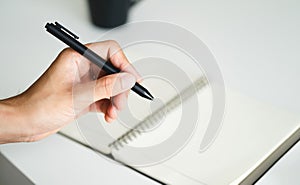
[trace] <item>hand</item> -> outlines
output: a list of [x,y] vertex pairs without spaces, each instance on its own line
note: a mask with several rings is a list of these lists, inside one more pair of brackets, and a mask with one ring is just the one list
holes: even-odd
[[39,140],[58,131],[67,124],[71,122],[79,116],[91,111],[102,112],[107,122],[113,121],[117,116],[117,112],[121,110],[127,100],[128,93],[135,83],[139,76],[135,70],[129,63],[119,45],[113,41],[102,42],[89,44],[86,46],[106,60],[109,60],[112,64],[124,72],[105,76],[103,75],[106,73],[90,62],[81,55],[70,48],[63,50],[42,76],[27,90],[23,93],[15,97],[0,101],[0,136],[0,143]]

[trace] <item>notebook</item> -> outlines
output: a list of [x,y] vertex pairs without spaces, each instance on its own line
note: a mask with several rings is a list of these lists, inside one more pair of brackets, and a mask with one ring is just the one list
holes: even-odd
[[[203,77],[197,79],[194,83],[181,91],[180,95],[173,97],[164,105],[164,109],[158,109],[144,118],[141,122],[129,128],[121,124],[99,124],[100,117],[89,115],[82,118],[77,125],[80,129],[81,135],[70,126],[61,132],[88,145],[102,153],[111,155],[113,159],[131,167],[161,182],[169,184],[250,184],[255,182],[300,136],[300,126],[299,117],[265,104],[232,90],[226,90],[226,109],[223,121],[222,127],[215,140],[207,150],[203,151],[199,150],[201,142],[209,123],[212,107],[213,100],[210,87],[205,78]],[[137,160],[146,161],[157,156],[145,155],[139,155],[133,156],[130,148],[146,147],[153,146],[167,139],[173,133],[181,113],[180,104],[189,102],[191,96],[196,96],[199,102],[199,118],[196,130],[183,148],[173,155],[155,164],[145,165],[134,164]],[[162,116],[158,113],[163,111],[166,117],[162,125],[150,132],[138,132],[136,128],[143,127],[149,127],[155,117]],[[197,93],[193,95],[190,94],[192,88],[197,89]],[[182,102],[178,101],[178,97],[186,97]]]
[[[203,73],[191,58],[179,51],[163,44],[148,43],[142,43],[142,46],[138,44],[125,49],[126,54],[135,67],[145,78],[142,83],[159,101],[150,102],[138,97],[133,93],[129,94],[128,106],[119,115],[118,120],[109,124],[105,123],[102,114],[90,113],[78,119],[76,123],[69,125],[60,132],[65,135],[93,148],[97,152],[109,156],[113,159],[163,183],[170,184],[206,184],[211,185],[234,184],[253,184],[300,136],[300,116],[294,115],[227,88],[225,96],[225,111],[220,129],[214,128],[216,132],[214,140],[210,140],[210,145],[205,150],[201,150],[200,146],[204,140],[210,123],[213,107],[212,85],[213,81],[208,81]],[[178,130],[184,111],[193,112],[192,117],[197,117],[196,125],[183,144],[175,151],[177,142],[170,143],[164,150],[156,150],[155,146],[170,140]],[[194,101],[198,102],[197,111],[193,113]],[[190,126],[191,122],[185,120],[186,124]],[[147,153],[149,148],[154,150]],[[182,80],[187,75],[186,79]]]

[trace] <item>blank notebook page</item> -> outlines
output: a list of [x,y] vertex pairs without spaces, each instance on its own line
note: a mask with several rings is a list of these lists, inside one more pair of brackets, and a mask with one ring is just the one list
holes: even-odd
[[[300,125],[299,118],[294,115],[281,111],[238,93],[230,91],[226,92],[226,109],[222,127],[214,143],[205,152],[199,152],[200,144],[206,129],[210,116],[212,106],[210,88],[206,88],[197,96],[200,103],[200,119],[196,130],[190,141],[182,150],[172,157],[162,162],[155,165],[142,167],[136,167],[136,169],[155,178],[167,183],[174,184],[203,184],[218,185],[223,184],[238,183],[244,178],[293,133],[298,129]],[[162,127],[147,135],[139,137],[129,145],[148,146],[152,143],[156,143],[163,136],[168,136],[173,129],[173,123],[176,123],[179,116],[178,109],[167,117],[166,121],[166,125],[169,129]],[[119,160],[129,164],[132,162],[132,158],[127,155],[126,147],[113,151],[113,155]],[[139,157],[151,158],[151,156],[135,156]]]

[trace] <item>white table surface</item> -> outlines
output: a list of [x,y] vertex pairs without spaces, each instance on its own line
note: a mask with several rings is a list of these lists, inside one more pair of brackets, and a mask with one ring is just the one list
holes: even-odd
[[[61,135],[55,134],[41,141],[33,143],[21,143],[5,145],[1,145],[1,153],[18,169],[29,179],[35,184],[51,185],[56,184],[72,185],[77,184],[127,184],[129,185],[134,184],[147,184],[152,185],[159,184],[149,178],[148,178],[129,168],[117,163],[114,161],[88,148]],[[2,173],[6,170],[0,168]],[[5,179],[0,178],[0,183]]]
[[[300,54],[299,50],[300,34],[300,1],[294,0],[280,0],[272,2],[266,0],[240,1],[235,0],[217,1],[191,0],[187,1],[177,0],[144,0],[131,9],[129,21],[154,20],[166,21],[182,26],[197,35],[211,50],[215,56],[221,69],[226,86],[235,89],[260,100],[295,113],[300,113],[300,88],[299,84],[300,78],[299,68]],[[46,1],[28,0],[24,1],[12,0],[0,1],[0,18],[1,22],[0,47],[1,54],[0,83],[0,98],[5,98],[23,91],[38,78],[51,63],[59,51],[66,46],[45,32],[44,26],[47,21],[59,21],[78,33],[82,42],[92,42],[97,40],[106,30],[95,27],[90,23],[87,4],[86,0],[56,0]],[[47,145],[56,145],[49,139]],[[295,166],[300,166],[299,160],[295,160]],[[288,174],[291,169],[286,169]],[[81,155],[77,153],[73,155]],[[3,150],[1,145],[0,150]]]

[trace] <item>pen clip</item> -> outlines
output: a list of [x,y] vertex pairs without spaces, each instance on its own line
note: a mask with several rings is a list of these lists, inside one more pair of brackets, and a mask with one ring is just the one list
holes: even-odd
[[75,39],[79,39],[79,37],[63,26],[57,22],[55,22],[55,26],[59,28],[60,30],[64,31],[70,35],[71,36],[75,38]]

